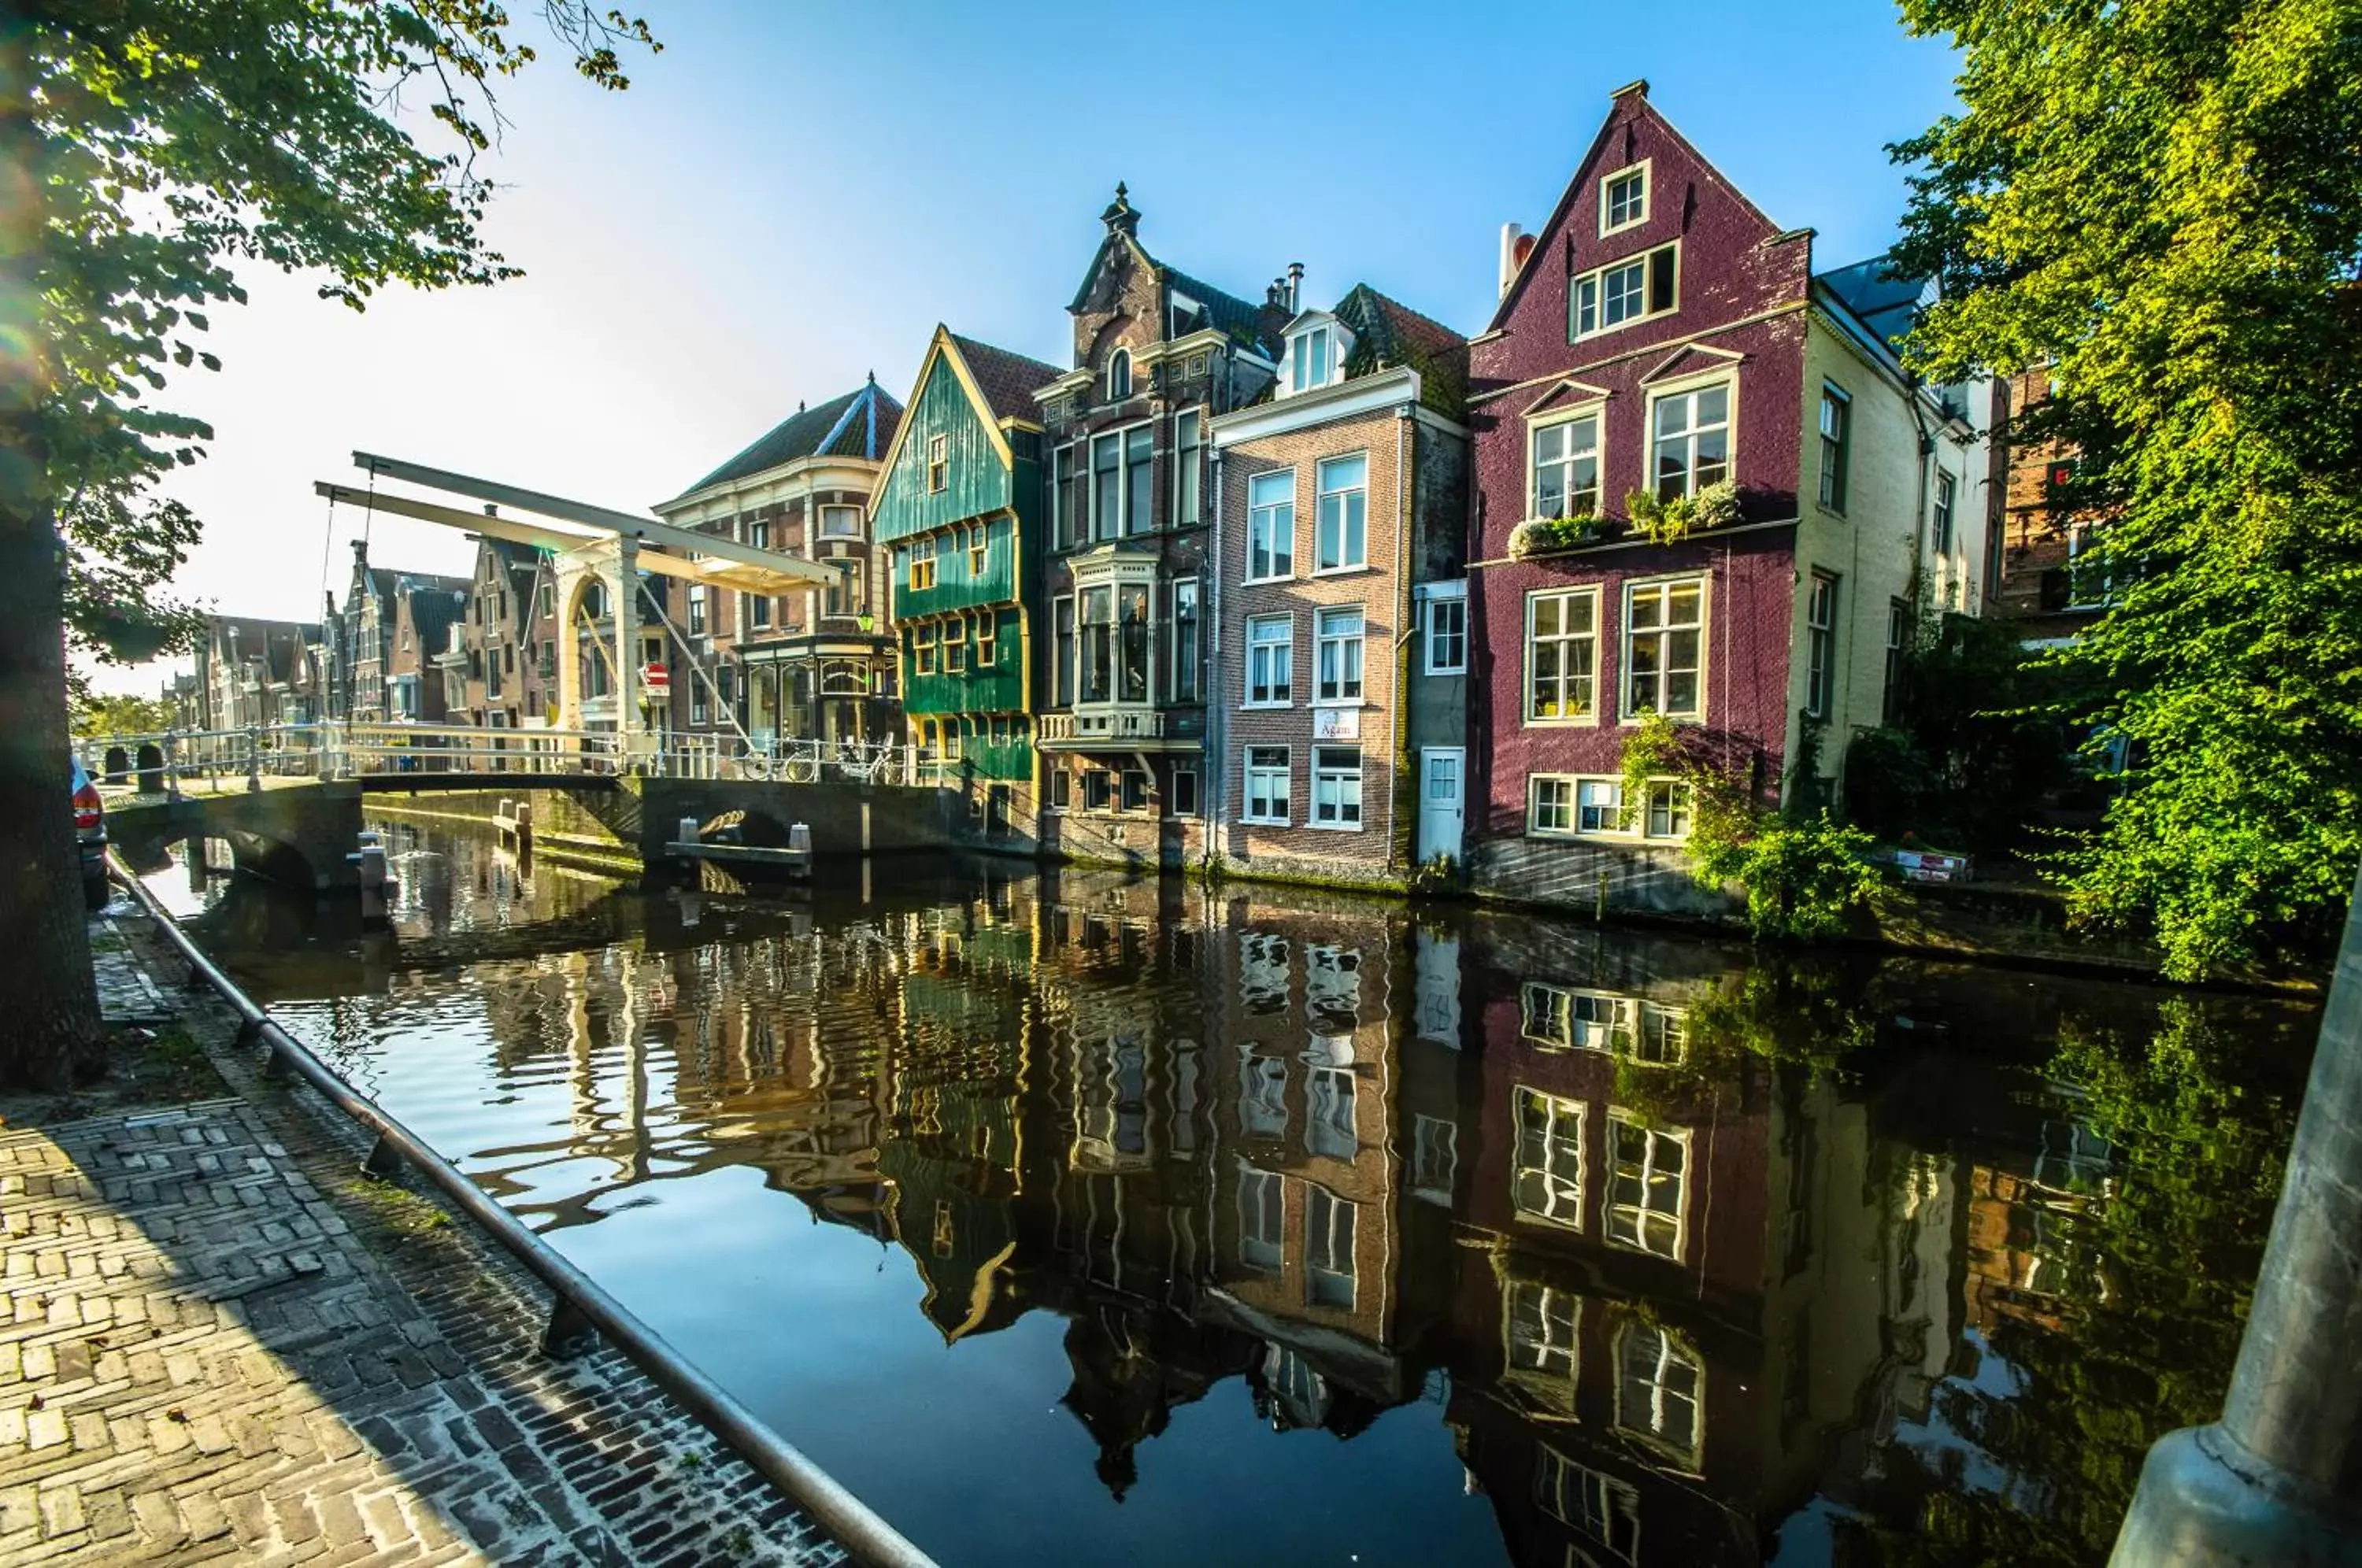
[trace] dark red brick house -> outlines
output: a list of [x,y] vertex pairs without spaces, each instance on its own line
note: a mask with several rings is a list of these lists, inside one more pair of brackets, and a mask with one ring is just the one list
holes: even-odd
[[[1811,730],[1822,780],[1831,788],[1851,732],[1879,723],[1897,667],[1892,650],[1915,622],[1921,569],[1940,541],[1948,557],[1981,459],[1965,417],[1904,375],[1889,342],[1815,273],[1811,230],[1783,228],[1738,191],[1651,105],[1639,83],[1621,91],[1554,211],[1532,240],[1505,233],[1502,301],[1488,329],[1470,341],[1473,447],[1471,741],[1473,869],[1481,886],[1519,897],[1590,905],[1604,879],[1615,900],[1667,907],[1720,902],[1686,876],[1691,788],[1674,777],[1651,780],[1646,801],[1623,801],[1622,756],[1635,725],[1661,712],[1766,806],[1794,790],[1789,766]],[[1658,511],[1693,515],[1679,538],[1645,526]]]

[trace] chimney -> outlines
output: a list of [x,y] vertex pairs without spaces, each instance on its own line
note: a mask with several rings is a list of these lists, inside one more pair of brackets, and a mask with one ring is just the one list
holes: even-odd
[[1517,275],[1521,256],[1519,242],[1521,235],[1520,226],[1513,222],[1502,224],[1500,234],[1498,265],[1498,278],[1499,296],[1505,297]]
[[1300,285],[1306,271],[1304,264],[1299,261],[1292,261],[1288,266],[1286,272],[1286,307],[1292,315],[1300,310]]
[[367,551],[368,547],[366,540],[357,539],[350,542],[357,566],[366,567],[368,563]]

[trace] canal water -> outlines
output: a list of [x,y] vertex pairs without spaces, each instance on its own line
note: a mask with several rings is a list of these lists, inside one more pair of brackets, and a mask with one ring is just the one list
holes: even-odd
[[2317,1018],[2310,1008],[1928,961],[1771,959],[1744,946],[1499,914],[938,857],[833,866],[800,897],[647,890],[513,856],[469,832],[387,822],[400,895],[391,935],[249,882],[159,876],[211,950],[287,1023],[801,1448],[946,1564],[2089,1563],[2102,1559],[2153,1437],[2216,1412],[2269,1217]]

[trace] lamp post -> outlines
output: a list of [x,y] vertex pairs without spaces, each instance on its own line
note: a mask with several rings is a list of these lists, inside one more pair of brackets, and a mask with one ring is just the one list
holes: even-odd
[[2357,882],[2269,1240],[2223,1414],[2213,1425],[2169,1432],[2152,1448],[2111,1559],[2111,1568],[2209,1568],[2270,1564],[2277,1568],[2362,1564],[2362,879]]

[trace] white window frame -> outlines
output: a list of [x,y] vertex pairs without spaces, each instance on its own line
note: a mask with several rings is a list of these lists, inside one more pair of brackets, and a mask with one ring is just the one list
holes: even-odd
[[[1289,826],[1292,805],[1292,754],[1289,746],[1248,745],[1243,752],[1240,821],[1249,824]],[[1257,800],[1256,789],[1259,774],[1265,787],[1264,803],[1270,803],[1269,780],[1275,775],[1279,782],[1277,800],[1279,814],[1253,814]]]
[[[1515,1083],[1511,1090],[1512,1211],[1518,1220],[1582,1233],[1587,1181],[1587,1161],[1584,1140],[1588,1104]],[[1544,1143],[1545,1162],[1537,1165],[1526,1163],[1526,1111],[1529,1103],[1544,1113],[1540,1132]],[[1561,1174],[1548,1156],[1562,1137],[1573,1154],[1572,1178]],[[1529,1205],[1521,1189],[1529,1176],[1539,1177],[1543,1187],[1539,1207]]]
[[1804,710],[1808,718],[1827,722],[1833,713],[1838,679],[1838,616],[1841,580],[1836,574],[1816,569],[1808,572],[1805,619],[1806,663]]
[[[1705,723],[1708,711],[1707,689],[1709,643],[1713,609],[1709,576],[1700,573],[1626,581],[1623,588],[1619,670],[1619,713],[1625,722],[1635,722],[1645,712],[1658,712],[1678,723]],[[1633,703],[1635,635],[1666,638],[1671,632],[1690,628],[1660,626],[1636,634],[1633,608],[1637,595],[1663,591],[1669,604],[1672,590],[1693,584],[1697,590],[1696,698],[1694,711],[1672,712],[1661,706],[1667,668],[1661,657],[1657,676],[1659,706],[1645,709]]]
[[1938,466],[1934,488],[1930,522],[1931,553],[1939,557],[1948,557],[1955,554],[1958,481],[1953,474]]
[[[1690,1128],[1651,1127],[1622,1108],[1609,1107],[1607,1121],[1607,1183],[1604,1231],[1610,1246],[1682,1263],[1685,1261],[1692,1178],[1694,1173],[1694,1132]],[[1624,1195],[1627,1174],[1623,1150],[1637,1138],[1638,1158],[1630,1176],[1639,1183],[1640,1201],[1633,1201]],[[1662,1180],[1675,1183],[1671,1211],[1647,1201],[1650,1187]],[[1659,1171],[1661,1148],[1681,1150],[1679,1173],[1668,1176]],[[1672,1228],[1670,1249],[1651,1238],[1650,1221],[1669,1221]]]
[[1426,617],[1423,630],[1424,670],[1428,676],[1461,676],[1467,672],[1468,602],[1464,592],[1450,594],[1434,593],[1426,599]]
[[[1602,175],[1597,185],[1597,234],[1603,238],[1640,226],[1648,221],[1653,207],[1652,160],[1643,159]],[[1641,181],[1639,210],[1619,222],[1612,220],[1610,215],[1610,193],[1617,183],[1636,176]]]
[[[1521,667],[1521,721],[1524,727],[1595,726],[1599,719],[1601,610],[1599,587],[1593,585],[1576,588],[1529,591],[1526,596]],[[1586,633],[1557,633],[1547,640],[1559,646],[1561,669],[1557,679],[1562,711],[1569,678],[1565,672],[1566,653],[1575,645],[1589,645],[1589,700],[1579,712],[1536,717],[1535,685],[1537,606],[1545,599],[1562,604],[1559,621],[1562,629],[1569,623],[1565,609],[1579,602],[1588,604],[1591,630]]]
[[[1502,1280],[1503,1367],[1509,1377],[1519,1382],[1536,1381],[1571,1393],[1580,1369],[1580,1338],[1584,1299],[1580,1293],[1507,1275]],[[1522,1320],[1529,1318],[1538,1331],[1521,1332]],[[1521,1303],[1530,1303],[1531,1312],[1521,1311]]]
[[[1312,705],[1318,707],[1358,707],[1363,704],[1366,687],[1366,649],[1368,616],[1360,605],[1336,605],[1315,610],[1315,677]],[[1332,625],[1350,617],[1353,623],[1351,631],[1332,630]],[[1333,662],[1337,674],[1332,693],[1329,675]]]
[[[1552,772],[1529,774],[1526,833],[1530,836],[1677,844],[1685,842],[1694,829],[1695,795],[1688,781],[1670,776],[1652,776],[1649,781],[1650,795],[1627,821],[1621,776]],[[1558,796],[1562,792],[1566,823],[1562,826],[1544,823],[1544,795]],[[1609,826],[1586,826],[1586,813]],[[1665,832],[1655,831],[1661,816],[1670,824]],[[1658,810],[1661,790],[1665,791],[1663,811]],[[1551,815],[1562,802],[1553,798]]]
[[[1367,569],[1368,558],[1368,526],[1369,455],[1366,449],[1320,459],[1316,466],[1315,545],[1313,575],[1317,577]],[[1328,527],[1328,503],[1331,497],[1337,498],[1338,560],[1333,564],[1323,564]],[[1328,470],[1349,464],[1360,465],[1360,482],[1330,489]],[[1361,502],[1361,536],[1359,555],[1348,559],[1345,546],[1350,537],[1353,499]]]
[[[1614,1418],[1617,1427],[1682,1460],[1692,1473],[1695,1473],[1705,1433],[1706,1368],[1704,1359],[1671,1331],[1648,1322],[1631,1321],[1619,1330],[1615,1345]],[[1684,1397],[1690,1408],[1689,1440],[1683,1443],[1665,1436],[1665,1372],[1677,1362],[1686,1364],[1693,1374],[1692,1389]],[[1654,1351],[1641,1359],[1654,1364],[1650,1407],[1646,1412],[1627,1410],[1625,1394],[1626,1374],[1629,1351],[1641,1335],[1655,1338]]]
[[939,433],[929,436],[926,458],[926,480],[927,494],[944,493],[948,488],[947,435]]
[[[1595,402],[1529,422],[1526,448],[1528,518],[1555,518],[1597,514],[1602,500],[1602,437],[1606,418],[1604,403]],[[1562,482],[1562,503],[1559,511],[1544,511],[1540,488],[1544,467],[1563,469],[1567,475]],[[1576,493],[1572,485],[1574,469],[1587,449],[1591,467],[1589,507],[1577,511],[1568,499]],[[1563,430],[1568,443],[1563,455],[1545,464],[1538,450],[1545,435]],[[1587,424],[1590,427],[1588,448],[1575,447],[1575,427]]]
[[[1240,1222],[1239,1260],[1242,1266],[1254,1273],[1277,1274],[1283,1270],[1286,1225],[1284,1176],[1241,1163],[1238,1189]],[[1242,1112],[1248,1097],[1242,1096]]]
[[1135,381],[1132,358],[1129,350],[1120,348],[1109,356],[1105,375],[1106,400],[1111,403],[1128,400],[1133,395]]
[[1852,395],[1835,381],[1824,381],[1818,411],[1819,469],[1817,481],[1817,504],[1824,509],[1843,516],[1847,509],[1849,474],[1852,436]]
[[[1324,320],[1290,337],[1286,345],[1286,385],[1290,394],[1314,391],[1332,383],[1342,357],[1338,351],[1338,326],[1334,322]],[[1321,361],[1316,366],[1311,362],[1316,350]]]
[[[1246,666],[1246,687],[1242,707],[1246,709],[1275,710],[1293,707],[1293,613],[1249,616],[1245,622]],[[1285,628],[1285,638],[1257,635],[1259,628],[1266,632],[1275,625]],[[1257,668],[1259,659],[1285,668]],[[1281,681],[1274,678],[1285,674],[1284,696],[1271,694],[1283,689]]]
[[[1312,810],[1307,825],[1316,829],[1335,832],[1363,830],[1363,781],[1364,761],[1360,745],[1315,745],[1312,749]],[[1335,765],[1335,756],[1350,752],[1355,760],[1350,769]],[[1346,820],[1344,813],[1350,806],[1352,820]]]
[[[819,537],[858,539],[863,536],[862,510],[859,506],[841,503],[828,503],[821,506]],[[844,520],[845,514],[849,514],[849,523],[844,527],[833,526],[833,523]]]
[[[1245,544],[1244,580],[1247,584],[1290,580],[1295,577],[1297,471],[1291,468],[1253,474],[1248,480],[1249,522]],[[1254,574],[1259,536],[1272,570],[1262,577]],[[1281,481],[1286,485],[1285,499],[1264,499],[1277,493]]]
[[[1569,280],[1569,315],[1570,341],[1584,341],[1679,313],[1683,274],[1681,241],[1677,239],[1606,262]],[[1640,302],[1639,311],[1612,323],[1606,321],[1607,276],[1635,267],[1640,269]],[[1672,303],[1658,311],[1649,309],[1650,275],[1655,255],[1669,250],[1673,254]],[[1595,324],[1586,330],[1580,326],[1583,292],[1586,286],[1592,290]]]
[[[1358,1301],[1358,1275],[1355,1243],[1358,1232],[1358,1206],[1318,1183],[1307,1182],[1304,1238],[1305,1295],[1307,1306],[1331,1310],[1351,1311]],[[1333,1298],[1338,1291],[1341,1281],[1342,1300]],[[1324,1285],[1332,1298],[1323,1300]]]
[[1699,436],[1718,428],[1725,434],[1722,470],[1710,484],[1732,478],[1738,450],[1739,409],[1738,378],[1722,370],[1705,376],[1650,389],[1644,428],[1644,487],[1661,500],[1673,499],[1665,491],[1659,471],[1658,408],[1668,402],[1696,397],[1719,388],[1726,392],[1725,416],[1719,425],[1697,424],[1695,403],[1691,404],[1688,425],[1680,438],[1684,444],[1684,465],[1678,496],[1692,496],[1699,490],[1697,445]]

